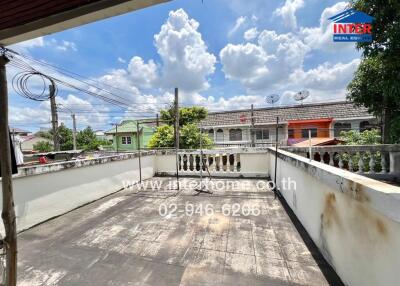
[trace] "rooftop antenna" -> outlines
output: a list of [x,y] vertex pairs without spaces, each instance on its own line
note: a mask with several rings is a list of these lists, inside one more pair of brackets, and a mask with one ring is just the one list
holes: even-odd
[[269,94],[271,95],[267,95],[265,99],[268,104],[272,104],[272,105],[279,101],[280,97],[280,95],[276,94]]
[[310,94],[311,93],[307,90],[303,90],[298,92],[294,95],[294,99],[297,101],[300,101],[302,106],[303,104],[303,100],[307,98]]

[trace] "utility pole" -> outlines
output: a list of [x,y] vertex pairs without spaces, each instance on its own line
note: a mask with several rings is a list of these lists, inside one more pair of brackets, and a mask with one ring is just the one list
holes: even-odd
[[156,126],[159,127],[159,115],[157,112],[156,117]]
[[60,151],[58,133],[58,122],[57,107],[55,97],[55,89],[53,85],[49,85],[50,97],[51,110],[52,122],[53,138],[54,150],[56,151]]
[[250,133],[251,139],[251,146],[254,147],[255,147],[255,133],[254,126],[255,128],[254,112],[254,106],[255,105],[251,104],[251,129]]
[[116,142],[116,151],[118,155],[119,152],[119,148],[118,143],[119,145],[118,138],[118,123],[115,124],[116,128],[115,138]]
[[179,106],[178,97],[179,91],[178,93],[178,88],[175,88],[175,99],[174,103],[175,111],[175,141],[176,161],[176,172],[177,186],[178,191],[179,189],[179,156],[178,152],[179,148]]
[[6,64],[10,61],[4,53],[0,57],[0,163],[2,179],[2,217],[5,229],[4,246],[6,250],[6,254],[5,285],[10,286],[15,286],[17,279],[17,242],[16,221],[14,205],[12,180],[11,153],[11,149],[8,125],[8,96],[6,72]]
[[77,131],[76,126],[76,117],[75,113],[72,113],[71,115],[73,122],[73,147],[75,152],[77,150],[76,135]]

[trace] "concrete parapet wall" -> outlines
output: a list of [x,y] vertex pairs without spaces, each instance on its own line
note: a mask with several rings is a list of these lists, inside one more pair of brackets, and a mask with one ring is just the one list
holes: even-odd
[[[14,177],[13,182],[17,221],[17,230],[21,231],[54,217],[63,214],[76,208],[122,189],[125,181],[133,182],[139,180],[139,164],[137,154],[125,154],[96,159],[75,161],[23,168],[20,169],[18,175]],[[155,172],[155,157],[150,153],[144,153],[142,157],[142,175],[143,179],[149,178],[153,176]]]
[[[334,268],[345,284],[353,286],[382,285],[397,285],[400,280],[400,272],[398,268],[400,263],[400,188],[318,162],[281,150],[278,153],[277,183],[283,196],[327,260]],[[274,178],[274,168],[275,152],[270,148],[269,170],[271,177]],[[283,178],[292,180],[295,184],[282,183]]]

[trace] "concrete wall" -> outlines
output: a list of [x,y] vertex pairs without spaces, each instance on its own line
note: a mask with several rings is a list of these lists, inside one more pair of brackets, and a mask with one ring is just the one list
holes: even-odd
[[[117,191],[123,189],[123,181],[137,181],[139,177],[138,159],[136,154],[124,154],[126,155],[112,156],[99,159],[76,161],[78,162],[68,162],[28,168],[22,168],[19,175],[13,179],[14,192],[16,208],[17,224],[18,231],[26,229],[51,218],[62,214]],[[152,177],[155,172],[155,156],[151,154],[142,157],[142,175],[143,179]]]
[[267,153],[241,153],[240,155],[240,159],[241,167],[240,174],[244,177],[264,177],[264,178],[268,176],[268,165],[266,164],[267,160],[269,157]]
[[[345,284],[353,286],[380,285],[398,285],[400,278],[399,266],[400,262],[400,188],[343,170],[314,161],[311,162],[306,158],[283,151],[279,151],[278,156],[277,181],[284,198],[308,232],[327,260],[334,268]],[[275,156],[272,148],[268,160],[271,177],[274,178],[274,164]],[[284,177],[296,182],[296,187],[294,184],[282,183]]]

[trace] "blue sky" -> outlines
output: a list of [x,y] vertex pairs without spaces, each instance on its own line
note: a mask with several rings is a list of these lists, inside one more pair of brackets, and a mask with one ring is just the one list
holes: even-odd
[[[306,102],[321,102],[344,99],[346,86],[359,63],[360,54],[351,43],[333,43],[331,26],[327,18],[345,9],[348,4],[342,1],[294,0],[203,0],[176,0],[171,2],[137,11],[28,41],[11,47],[29,56],[66,69],[96,80],[96,84],[125,98],[127,103],[126,108],[117,108],[85,94],[60,86],[57,102],[77,112],[78,128],[90,125],[95,129],[107,129],[110,123],[119,121],[124,118],[150,117],[172,100],[173,88],[179,86],[182,105],[195,105],[206,106],[210,111],[249,108],[252,103],[257,107],[268,106],[264,96],[276,92],[282,97],[277,104],[294,104],[293,93],[307,88],[311,94]],[[33,102],[16,95],[10,85],[10,121],[13,126],[34,130],[49,126],[50,116],[48,102]],[[60,120],[70,127],[71,121],[67,113],[60,113]],[[61,77],[57,72],[41,67],[36,67],[46,73]],[[10,81],[15,70],[9,69]]]

